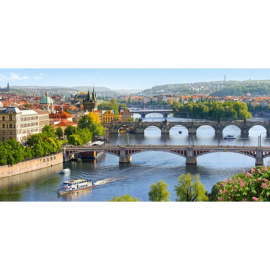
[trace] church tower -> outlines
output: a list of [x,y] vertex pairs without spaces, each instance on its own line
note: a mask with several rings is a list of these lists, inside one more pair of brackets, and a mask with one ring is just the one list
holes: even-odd
[[92,93],[90,96],[90,91],[88,91],[88,93],[86,97],[83,101],[84,112],[85,111],[92,112],[96,110],[97,102],[96,94],[94,88],[93,89]]

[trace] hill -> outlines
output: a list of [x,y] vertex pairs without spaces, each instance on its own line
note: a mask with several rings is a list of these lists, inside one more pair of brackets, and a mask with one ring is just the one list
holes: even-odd
[[[50,95],[71,96],[69,95],[75,94],[79,92],[92,91],[93,87],[91,86],[66,87],[60,86],[13,86],[11,87],[10,88],[10,93],[15,93],[21,95],[30,95],[41,96],[45,95],[46,91]],[[97,94],[97,96],[102,98],[105,97],[116,97],[119,95],[115,92],[110,89],[105,87],[95,87],[95,90]]]
[[246,81],[219,81],[203,82],[180,84],[167,84],[163,85],[155,86],[150,89],[146,89],[138,94],[145,96],[166,95],[186,95],[203,94],[207,94],[215,96],[227,96],[231,95],[236,96],[248,95],[255,96],[266,96],[270,95],[270,80],[250,80]]

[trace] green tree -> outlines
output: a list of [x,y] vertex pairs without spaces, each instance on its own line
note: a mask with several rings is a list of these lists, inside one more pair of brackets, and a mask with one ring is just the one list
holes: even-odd
[[73,126],[69,126],[65,129],[64,133],[67,137],[68,136],[76,133],[77,128]]
[[178,185],[175,186],[175,189],[177,197],[177,201],[207,201],[208,199],[204,186],[200,181],[198,177],[197,176],[195,180],[192,175],[188,173],[189,174],[184,174],[180,176],[179,177],[178,181]]
[[42,128],[42,133],[47,136],[50,137],[55,137],[55,131],[53,127],[49,125],[47,125]]
[[73,134],[69,136],[68,137],[68,143],[74,145],[79,145],[83,144],[81,137],[77,134]]
[[138,199],[127,194],[122,196],[113,197],[111,201],[114,202],[134,202],[139,201]]
[[168,201],[169,199],[170,194],[168,190],[168,186],[164,181],[160,181],[152,185],[151,186],[150,190],[148,194],[149,196],[149,200],[152,201]]
[[55,131],[55,133],[59,139],[63,138],[64,133],[62,128],[60,127],[58,127]]

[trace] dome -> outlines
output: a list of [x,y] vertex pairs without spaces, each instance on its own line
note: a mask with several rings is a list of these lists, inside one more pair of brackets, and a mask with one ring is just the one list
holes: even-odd
[[46,95],[47,96],[43,96],[40,101],[40,104],[53,104],[53,102],[52,98]]

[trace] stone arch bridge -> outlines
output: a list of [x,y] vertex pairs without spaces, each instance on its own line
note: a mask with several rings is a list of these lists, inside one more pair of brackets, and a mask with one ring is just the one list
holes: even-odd
[[231,146],[209,145],[210,146],[202,145],[198,145],[194,146],[188,145],[114,145],[106,144],[101,146],[67,146],[63,148],[64,160],[67,161],[75,156],[80,153],[86,152],[88,153],[95,154],[99,152],[104,152],[109,153],[115,155],[119,157],[119,163],[130,163],[132,159],[132,155],[138,153],[146,151],[161,151],[173,153],[182,156],[186,158],[186,165],[197,165],[197,157],[205,154],[219,152],[226,152],[239,153],[247,156],[254,157],[256,166],[260,166],[263,165],[263,158],[270,156],[270,147],[242,146]]
[[135,122],[116,122],[105,124],[106,129],[109,134],[118,134],[120,128],[124,129],[128,132],[136,134],[144,134],[144,130],[148,127],[153,126],[157,127],[161,130],[161,134],[169,134],[170,129],[175,126],[179,126],[180,125],[187,128],[189,136],[196,136],[197,129],[202,126],[211,126],[215,130],[215,134],[217,138],[222,138],[223,129],[228,126],[233,125],[238,127],[241,131],[241,138],[249,138],[249,130],[254,126],[258,125],[264,127],[266,130],[266,134],[267,138],[270,138],[270,121],[248,121],[236,120],[234,121],[223,121],[219,122],[215,121],[191,121],[171,122],[167,121],[157,122],[145,122],[141,121]]

